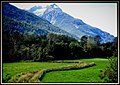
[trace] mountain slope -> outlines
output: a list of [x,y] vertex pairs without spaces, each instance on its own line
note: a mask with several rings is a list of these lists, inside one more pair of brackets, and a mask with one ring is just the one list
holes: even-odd
[[39,27],[35,26],[29,24],[24,22],[20,22],[14,19],[10,18],[6,16],[3,16],[3,24],[2,25],[4,30],[6,30],[10,32],[8,33],[12,33],[16,31],[17,31],[21,33],[33,34],[40,35],[47,35],[48,33],[48,31],[46,30],[40,29]]
[[[84,35],[87,36],[95,36],[99,35],[104,43],[113,41],[114,37],[114,36],[109,34],[109,33],[103,31],[95,27],[93,27],[83,22],[82,20],[78,19],[75,18],[69,15],[62,11],[63,10],[59,8],[56,4],[52,4],[52,5],[44,7],[35,8],[34,11],[31,11],[32,8],[29,10],[28,11],[35,14],[40,17],[47,20],[54,25],[60,28],[61,29],[66,31],[73,35],[74,35],[80,38]],[[44,12],[43,10],[44,8]]]
[[[12,28],[14,28],[16,30],[21,31],[22,29],[22,32],[28,32],[34,34],[38,34],[38,35],[42,34],[46,34],[50,32],[50,33],[63,34],[67,35],[72,36],[72,35],[63,30],[58,28],[59,27],[54,26],[49,22],[48,21],[41,18],[37,16],[32,13],[30,13],[24,10],[19,9],[7,3],[3,3],[3,13],[2,11],[3,15],[2,13],[3,17],[3,23],[5,23],[7,22],[5,21],[10,21],[3,25],[3,27],[4,29],[7,29],[7,27],[12,26]],[[16,24],[13,24],[14,23]],[[6,25],[6,28],[5,27]]]

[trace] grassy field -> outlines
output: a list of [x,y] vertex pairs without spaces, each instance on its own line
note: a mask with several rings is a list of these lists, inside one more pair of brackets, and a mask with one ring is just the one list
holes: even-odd
[[14,76],[18,74],[28,72],[37,71],[45,69],[52,68],[61,67],[69,65],[70,64],[64,63],[56,63],[42,62],[16,62],[14,63],[3,63],[3,80],[4,82],[8,82],[8,80],[12,78]]
[[[64,62],[82,61],[85,62],[95,62],[96,64],[96,66],[91,67],[83,69],[77,70],[61,71],[57,71],[46,73],[44,77],[43,78],[42,82],[44,83],[45,82],[100,82],[100,80],[98,76],[99,76],[100,70],[105,68],[108,64],[108,60],[106,59],[102,59],[96,58],[94,59],[90,59],[74,60],[64,60]],[[27,74],[21,77],[22,79],[24,76],[24,80],[26,78],[28,78],[29,81],[29,78],[27,77],[30,77],[34,75],[38,75],[36,77],[38,78],[39,75],[41,70],[53,68],[56,68],[68,66],[72,64],[73,63],[57,63],[43,62],[45,63],[41,62],[16,62],[12,63],[3,63],[3,82],[8,82],[8,80],[9,80],[15,76],[22,73]]]
[[[80,84],[80,82],[84,83],[85,81],[85,83],[92,82],[101,82],[100,77],[99,79],[100,70],[104,69],[105,67],[109,65],[108,60],[106,59],[95,58],[93,59],[83,59],[80,61],[86,62],[95,62],[96,64],[96,66],[91,67],[83,69],[77,70],[62,71],[60,71],[50,72],[45,75],[42,81],[43,83],[48,82],[54,82],[52,83],[56,82],[60,82],[58,83],[62,82],[66,82],[70,83],[72,82],[76,83],[74,82],[79,82]],[[73,60],[75,61],[79,61],[80,60]],[[65,61],[68,62],[68,60]],[[69,62],[71,61],[72,62],[70,59]]]

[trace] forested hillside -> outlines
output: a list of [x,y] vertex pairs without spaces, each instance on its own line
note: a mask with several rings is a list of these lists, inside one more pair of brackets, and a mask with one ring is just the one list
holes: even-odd
[[[8,27],[7,29],[8,26],[9,27],[10,30],[14,31],[14,29],[20,32],[34,34],[41,35],[49,33],[47,32],[51,33],[54,33],[67,35],[71,36],[72,35],[66,32],[67,31],[62,30],[57,27],[53,25],[49,22],[48,21],[41,18],[35,15],[24,10],[19,9],[13,6],[8,3],[3,3],[3,14],[2,12],[3,18],[3,30],[8,29]],[[7,26],[7,27],[6,27],[6,24]],[[42,33],[41,31],[42,29]]]

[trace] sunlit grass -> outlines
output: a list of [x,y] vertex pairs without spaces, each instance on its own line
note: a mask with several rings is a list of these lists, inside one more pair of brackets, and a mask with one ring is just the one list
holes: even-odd
[[8,82],[8,80],[12,78],[14,76],[21,73],[30,72],[35,71],[39,71],[44,69],[53,68],[61,67],[69,65],[70,64],[64,63],[56,63],[42,62],[17,62],[15,63],[3,63],[3,82]]
[[[58,83],[65,82],[80,82],[84,83],[84,82],[88,83],[86,82],[92,82],[90,83],[95,82],[102,82],[99,77],[100,71],[101,70],[105,68],[105,67],[109,65],[108,61],[107,59],[95,58],[93,59],[88,59],[74,60],[72,61],[77,61],[90,62],[95,62],[96,64],[96,66],[91,67],[83,69],[77,70],[62,71],[60,71],[50,72],[45,75],[42,81],[43,82],[60,82]],[[72,60],[64,60],[66,61],[70,61]]]
[[[72,60],[64,60],[64,62],[95,62],[96,64],[96,66],[91,67],[78,70],[61,71],[55,71],[47,73],[45,75],[42,80],[43,84],[45,82],[60,82],[58,83],[65,82],[101,82],[101,79],[100,81],[99,76],[100,70],[104,69],[108,64],[108,60],[106,59],[96,58],[92,58],[94,59],[88,59]],[[13,63],[3,63],[3,82],[7,82],[12,79],[12,80],[16,81],[16,79],[21,79],[21,80],[18,80],[22,82],[22,77],[23,78],[29,80],[29,78],[27,78],[33,76],[32,80],[29,81],[35,80],[33,81],[37,81],[38,77],[41,72],[39,72],[45,69],[56,68],[64,67],[68,66],[72,64],[73,66],[73,63],[61,63],[39,62],[15,62]],[[19,77],[21,78],[18,78]]]

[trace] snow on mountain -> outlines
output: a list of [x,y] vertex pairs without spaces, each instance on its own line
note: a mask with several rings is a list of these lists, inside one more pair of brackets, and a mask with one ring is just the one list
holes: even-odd
[[38,9],[32,12],[38,16],[41,15],[43,15],[44,11],[45,13],[46,8],[41,8],[43,9]]
[[[43,35],[47,35],[49,33],[59,34],[64,35],[68,35],[68,36],[77,38],[79,37],[74,36],[67,32],[61,29],[60,28],[53,25],[49,22],[48,21],[37,16],[32,13],[26,11],[18,8],[8,3],[3,3],[3,10],[2,14],[3,30],[6,30],[10,32],[10,33],[18,31],[16,32],[18,32],[26,34],[26,33],[28,34]],[[37,6],[33,8],[32,7],[30,11],[34,11],[38,9],[35,8],[41,9],[41,7]]]
[[32,13],[33,13],[38,16],[42,16],[42,14],[44,14],[48,13],[52,11],[55,11],[55,9],[58,13],[58,11],[61,12],[62,11],[56,4],[52,4],[52,5],[44,7],[40,6],[35,6],[29,9],[28,11]]
[[51,7],[54,8],[59,8],[56,4],[52,4]]
[[[85,23],[80,19],[77,19],[62,11],[63,10],[59,8],[56,4],[51,4],[53,5],[47,6],[44,8],[39,8],[33,11],[32,13],[33,13],[42,18],[47,20],[54,25],[60,28],[61,29],[66,31],[73,35],[74,35],[80,38],[85,35],[86,36],[94,36],[99,35],[101,38],[103,43],[108,42],[109,42],[113,41],[114,37],[115,36],[111,35],[110,34],[99,29],[100,28],[93,27]],[[30,10],[29,12],[31,12]]]

